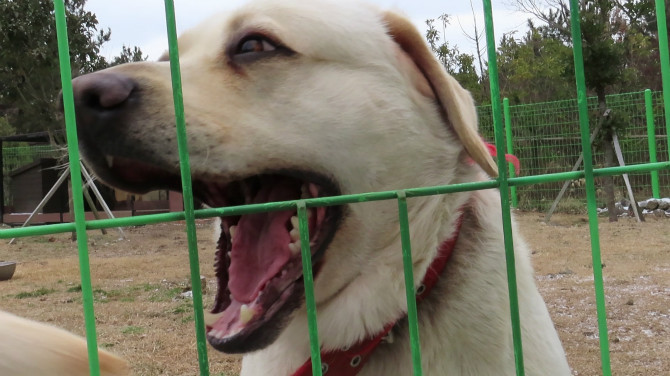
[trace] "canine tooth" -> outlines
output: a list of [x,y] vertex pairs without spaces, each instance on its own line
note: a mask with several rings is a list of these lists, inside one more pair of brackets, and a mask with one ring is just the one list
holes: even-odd
[[245,324],[247,323],[254,317],[255,311],[247,306],[246,304],[242,304],[240,308],[240,323],[244,325]]
[[301,249],[299,245],[296,243],[289,243],[288,245],[291,252],[294,256],[300,253]]
[[312,197],[319,197],[318,192],[319,189],[317,185],[313,183],[310,183],[308,189],[309,187],[309,191]]
[[205,325],[212,326],[216,323],[216,322],[223,314],[223,312],[217,313],[212,313],[205,311],[204,314],[204,321]]
[[300,238],[300,233],[298,229],[296,227],[289,232],[290,236],[293,241],[298,241]]
[[292,225],[294,229],[298,229],[299,227],[299,220],[297,216],[292,216],[290,220]]
[[249,203],[252,201],[252,197],[251,188],[246,184],[241,184],[241,189],[242,189],[245,201],[245,203]]
[[309,191],[309,189],[306,184],[303,184],[301,187],[301,199],[306,199],[311,198]]
[[237,226],[234,225],[229,227],[229,231],[231,239],[234,238],[236,232]]
[[109,168],[112,168],[114,164],[114,158],[111,156],[106,156],[106,161]]

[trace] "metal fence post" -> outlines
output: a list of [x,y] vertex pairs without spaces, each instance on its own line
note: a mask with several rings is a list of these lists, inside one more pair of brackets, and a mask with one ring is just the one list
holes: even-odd
[[67,142],[70,165],[71,182],[77,245],[80,268],[82,298],[90,371],[92,376],[100,376],[100,370],[95,319],[88,247],[88,239],[86,229],[86,222],[83,198],[83,187],[80,166],[73,91],[69,48],[64,0],[55,0],[54,5],[61,79],[64,111],[65,117]]
[[[513,145],[513,136],[511,126],[511,114],[509,102],[509,98],[503,98],[503,107],[505,126],[506,139],[507,151],[508,154],[514,154]],[[518,198],[516,188],[515,186],[510,187],[511,205],[514,209],[518,207]],[[509,177],[513,178],[516,177],[516,172],[513,165],[508,163],[509,171]]]
[[[650,163],[657,163],[657,155],[655,133],[654,115],[653,111],[652,94],[650,89],[645,89],[645,102],[646,118],[648,141]],[[659,175],[658,171],[651,171],[651,176],[652,196],[655,198],[660,198]]]
[[590,141],[587,96],[582,44],[582,38],[579,9],[580,0],[570,0],[571,30],[573,45],[575,68],[575,74],[577,90],[581,136],[581,141],[584,158],[583,162],[587,189],[587,207],[590,231],[595,294],[597,311],[602,371],[604,376],[611,376],[611,369],[609,349],[606,310],[602,270],[596,199],[596,193],[592,153]]
[[497,149],[498,181],[500,194],[506,265],[509,296],[510,316],[514,349],[514,357],[517,376],[524,376],[525,372],[518,295],[516,276],[516,269],[513,238],[512,231],[508,176],[505,168],[507,164],[504,151],[504,140],[502,114],[497,64],[497,57],[495,47],[495,39],[491,0],[483,0],[483,5],[485,16],[485,23],[487,47],[489,63],[489,75],[495,142]]
[[668,155],[670,160],[670,55],[668,41],[666,15],[666,6],[664,0],[656,0],[656,11],[660,57],[662,78],[663,95],[665,115],[666,131],[668,146]]

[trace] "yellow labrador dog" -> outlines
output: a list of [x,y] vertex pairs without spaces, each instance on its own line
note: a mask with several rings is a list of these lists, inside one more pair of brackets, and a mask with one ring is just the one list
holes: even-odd
[[[401,15],[348,1],[259,0],[229,14],[218,15],[183,35],[179,41],[185,107],[195,195],[209,206],[216,207],[480,181],[497,175],[496,167],[477,131],[477,119],[472,97],[438,64],[418,31]],[[495,189],[410,199],[409,210],[415,284],[419,296],[419,323],[423,368],[426,375],[515,375],[499,195]],[[395,200],[310,209],[309,231],[313,254],[319,335],[327,375],[408,375],[412,373],[397,208]],[[221,218],[218,229],[215,271],[218,278],[218,292],[208,320],[208,340],[215,349],[230,353],[244,353],[242,375],[310,375],[308,332],[295,210]],[[110,185],[137,192],[180,187],[169,66],[166,56],[160,61],[127,64],[77,78],[74,87],[81,150],[88,164]],[[536,287],[527,247],[515,232],[518,285],[526,375],[570,375],[563,350],[546,307]]]
[[[39,375],[60,376],[89,376],[89,364],[85,340],[58,328],[28,320],[0,311],[0,375],[7,376],[35,376]],[[125,361],[100,349],[99,356],[101,376],[124,376],[129,375],[129,370]]]

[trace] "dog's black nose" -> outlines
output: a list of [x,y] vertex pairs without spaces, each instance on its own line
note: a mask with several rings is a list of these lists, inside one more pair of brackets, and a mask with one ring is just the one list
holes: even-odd
[[136,103],[138,84],[133,78],[120,73],[102,71],[77,77],[72,82],[78,133],[80,138],[80,145],[86,144],[90,146],[110,143],[124,128],[129,115],[132,111],[133,103]]
[[77,78],[72,81],[75,102],[77,110],[92,111],[105,111],[115,109],[127,101],[131,94],[136,88],[136,82],[130,78],[122,74],[116,73],[100,72],[85,75]]
[[102,155],[121,155],[129,149],[128,143],[123,141],[128,129],[129,120],[138,101],[138,84],[133,78],[117,72],[101,71],[78,77],[72,81],[79,145],[83,157],[89,161],[102,161]]

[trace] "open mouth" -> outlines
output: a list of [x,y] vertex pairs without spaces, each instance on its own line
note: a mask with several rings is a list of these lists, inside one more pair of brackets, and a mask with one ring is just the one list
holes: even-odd
[[[275,340],[292,314],[302,303],[304,296],[299,226],[296,210],[290,210],[222,217],[215,261],[215,270],[218,282],[218,289],[211,313],[206,313],[207,337],[211,345],[218,350],[229,353],[243,353],[264,348]],[[214,179],[193,179],[193,195],[210,207],[234,206],[339,195],[339,189],[331,180],[319,174],[289,170],[253,176],[231,182]],[[180,190],[180,179],[178,175],[137,161],[123,158],[107,158],[107,167],[95,169],[110,184],[135,191],[144,191],[157,188]],[[335,233],[342,215],[342,207],[328,207],[308,208],[309,237],[315,279],[320,268],[323,254]]]

